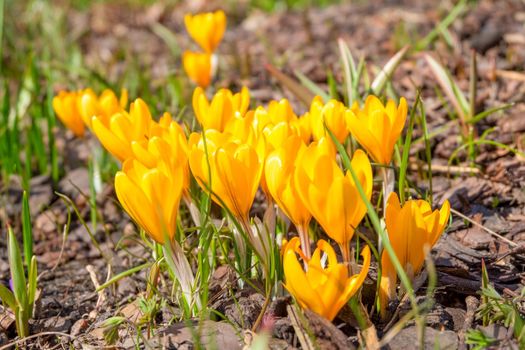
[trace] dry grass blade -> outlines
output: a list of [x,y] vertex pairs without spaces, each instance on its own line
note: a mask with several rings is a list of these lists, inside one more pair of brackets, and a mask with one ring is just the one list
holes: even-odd
[[280,84],[286,88],[291,92],[302,102],[308,107],[315,96],[305,87],[300,84],[294,79],[285,74],[271,64],[266,64],[265,68],[272,76],[278,80]]
[[450,210],[453,214],[457,216],[482,229],[488,233],[502,240],[508,244],[513,247],[517,247],[519,245],[518,244],[499,234],[480,224],[469,218],[455,209],[451,208]]
[[391,79],[392,75],[405,56],[411,46],[406,45],[392,57],[390,59],[384,66],[382,70],[378,74],[372,83],[371,88],[374,94],[380,94],[387,82]]
[[312,342],[307,332],[304,328],[301,321],[301,317],[296,310],[292,305],[288,305],[287,310],[290,321],[294,329],[298,339],[301,345],[302,349],[309,350],[315,350],[314,344]]
[[465,98],[457,86],[452,80],[444,68],[429,54],[425,54],[424,57],[428,64],[434,76],[445,93],[453,105],[459,117],[462,128],[463,135],[468,135],[467,117],[470,115],[469,110],[469,105]]

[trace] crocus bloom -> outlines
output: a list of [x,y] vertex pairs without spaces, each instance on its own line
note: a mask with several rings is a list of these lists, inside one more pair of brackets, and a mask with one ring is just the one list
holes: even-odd
[[[353,238],[354,231],[365,215],[367,210],[349,171],[345,175],[337,164],[333,153],[324,151],[316,143],[312,143],[302,154],[298,160],[295,175],[295,185],[300,199],[309,210],[312,215],[322,227],[328,236],[338,243],[346,263],[350,261],[349,242]],[[368,199],[371,197],[373,184],[372,169],[368,158],[363,151],[357,150],[354,154],[351,164]]]
[[295,162],[297,157],[306,148],[299,136],[292,136],[284,142],[283,146],[270,153],[265,162],[265,176],[267,188],[269,192],[279,207],[297,228],[301,241],[301,247],[307,257],[310,257],[310,246],[308,234],[308,226],[311,219],[311,214],[298,197],[294,182]]
[[179,169],[183,179],[183,194],[189,198],[189,187],[190,181],[189,177],[188,146],[186,137],[182,128],[177,122],[171,120],[171,115],[166,112],[158,123],[153,122],[149,134],[149,140],[132,141],[131,146],[134,158],[138,160],[149,168],[167,165],[173,169]]
[[176,167],[160,162],[153,168],[148,168],[136,159],[130,158],[124,162],[122,170],[115,175],[115,190],[118,198],[123,207],[136,223],[141,227],[156,241],[162,244],[166,233],[171,240],[175,234],[178,209],[183,187],[183,172]]
[[201,187],[206,191],[210,191],[211,185],[212,198],[216,203],[227,208],[236,217],[241,220],[248,221],[248,215],[258,187],[262,172],[263,162],[259,157],[254,147],[246,143],[241,143],[231,138],[229,134],[223,134],[213,129],[205,130],[207,155],[204,142],[201,134],[192,134],[189,141],[190,149],[189,159],[191,171]]
[[212,56],[208,53],[204,52],[204,53],[188,51],[184,51],[182,59],[183,59],[183,66],[186,73],[191,80],[200,87],[205,88],[210,85],[213,73],[213,67]]
[[[337,262],[337,258],[333,248],[325,240],[319,240],[311,259],[307,258],[300,249],[300,243],[298,237],[293,237],[284,248],[283,264],[287,290],[293,295],[302,308],[311,310],[329,320],[333,320],[339,311],[360,288],[365,280],[370,266],[370,250],[367,245],[362,251],[363,265],[359,273],[348,277],[348,266]],[[296,253],[308,264],[306,273],[298,260]],[[327,254],[327,261],[323,267],[321,253]]]
[[386,165],[390,164],[395,144],[401,133],[405,124],[407,113],[407,104],[405,99],[401,98],[399,105],[397,108],[395,104],[391,99],[385,107],[382,102],[375,96],[369,95],[366,100],[364,108],[360,109],[355,106],[346,112],[347,125],[350,132],[367,152],[375,162]]
[[314,140],[318,140],[323,137],[329,137],[325,129],[325,125],[335,136],[340,143],[343,143],[348,135],[348,129],[346,124],[345,113],[347,111],[347,107],[341,102],[333,99],[324,104],[320,96],[316,96],[313,100],[310,107],[309,116],[311,122],[312,132]]
[[122,89],[120,100],[112,90],[107,89],[103,91],[101,95],[97,96],[93,90],[88,88],[79,92],[79,96],[78,107],[85,125],[91,128],[92,117],[96,116],[106,121],[116,113],[123,112],[127,105],[128,99],[128,94],[126,89]]
[[[398,259],[411,279],[422,269],[425,258],[425,248],[429,251],[435,244],[443,232],[450,216],[450,205],[448,200],[444,202],[441,209],[432,211],[430,204],[423,200],[408,200],[401,206],[397,195],[394,191],[389,197],[386,208],[385,221],[389,239]],[[381,259],[382,267],[382,275],[380,287],[381,307],[384,316],[388,299],[393,299],[396,294],[397,273],[387,252],[383,250]]]
[[224,35],[226,27],[226,18],[225,13],[221,10],[218,11],[198,14],[194,15],[186,14],[184,18],[185,25],[188,32],[192,39],[206,52],[210,54],[214,52]]
[[233,94],[229,89],[221,89],[215,94],[210,102],[207,98],[203,89],[197,86],[193,94],[192,103],[195,115],[204,130],[209,129],[214,129],[222,132],[225,128],[226,124],[236,115],[243,118],[249,108],[250,98],[249,90],[244,86],[239,93]]
[[132,141],[141,141],[147,139],[152,119],[149,109],[143,100],[138,99],[131,104],[129,113],[124,111],[114,115],[108,120],[104,120],[100,117],[96,116],[92,117],[92,127],[95,134],[104,147],[114,156],[122,162],[133,155],[131,145]]
[[54,110],[58,117],[66,127],[70,129],[76,136],[83,136],[85,131],[85,127],[79,110],[77,101],[78,99],[78,92],[72,92],[60,91],[58,95],[54,97],[52,102]]

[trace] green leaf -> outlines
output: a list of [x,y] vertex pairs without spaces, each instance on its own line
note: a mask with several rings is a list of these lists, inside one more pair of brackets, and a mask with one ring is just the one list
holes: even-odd
[[9,309],[10,308],[13,313],[17,306],[17,303],[13,294],[7,287],[2,284],[0,284],[0,297],[1,301],[8,305]]
[[491,108],[479,113],[468,120],[467,119],[467,123],[471,124],[475,124],[481,120],[492,114],[502,110],[505,110],[515,105],[513,104],[515,103],[510,103],[504,105]]
[[12,227],[8,227],[8,259],[10,267],[11,274],[11,278],[13,283],[13,290],[15,298],[22,309],[26,308],[28,303],[27,296],[27,288],[25,275],[23,265],[23,263],[18,244],[15,236],[11,228]]

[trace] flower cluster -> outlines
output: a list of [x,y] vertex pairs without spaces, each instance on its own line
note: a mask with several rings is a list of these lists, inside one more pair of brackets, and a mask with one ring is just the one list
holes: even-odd
[[[395,255],[379,251],[382,275],[378,290],[382,317],[386,315],[388,302],[397,297],[397,280],[402,271],[394,268],[397,257],[405,274],[412,278],[422,269],[425,256],[443,233],[450,214],[450,205],[446,200],[441,209],[432,211],[431,204],[422,200],[409,200],[402,204],[393,189],[393,178],[389,175],[394,149],[406,123],[407,103],[403,97],[398,104],[391,100],[385,103],[370,94],[362,107],[356,103],[350,107],[335,99],[324,101],[319,95],[313,99],[307,112],[299,117],[287,99],[250,109],[250,92],[244,87],[237,94],[227,89],[219,89],[210,100],[204,90],[211,82],[214,53],[225,32],[226,18],[222,11],[185,16],[186,29],[204,52],[184,52],[183,64],[188,76],[199,86],[193,91],[192,103],[195,117],[201,128],[188,136],[168,112],[156,120],[143,100],[137,99],[127,108],[127,91],[123,91],[120,98],[108,89],[98,96],[90,89],[71,92],[61,91],[52,102],[58,118],[77,136],[83,136],[86,128],[90,129],[105,149],[123,164],[115,176],[115,192],[124,209],[145,232],[165,249],[178,252],[173,259],[165,258],[173,268],[187,300],[192,300],[194,275],[182,249],[175,240],[180,200],[184,201],[191,211],[196,205],[189,193],[191,178],[227,214],[241,269],[250,269],[253,250],[265,277],[274,275],[275,260],[279,253],[275,246],[275,219],[277,213],[294,237],[283,241],[280,249],[286,289],[294,296],[299,305],[332,320],[349,299],[358,293],[367,276],[371,262],[370,246],[361,248],[362,264],[360,269],[351,250],[351,242],[366,214],[373,190],[372,160],[380,165],[383,176],[384,217],[387,235],[382,235]],[[310,222],[313,218],[338,248],[343,259],[339,262],[334,248],[325,240],[319,239],[312,254]],[[259,188],[265,196],[269,215],[263,225],[259,219],[251,217],[251,210]],[[348,171],[341,168],[339,148],[353,145],[353,139],[362,147],[352,152]]]
[[215,54],[214,53],[224,35],[226,27],[226,17],[222,9],[215,12],[203,13],[193,15],[187,14],[184,18],[186,28],[190,36],[200,47],[204,51],[185,51],[182,58],[184,70],[191,80],[200,87],[205,88],[209,86],[217,63]]

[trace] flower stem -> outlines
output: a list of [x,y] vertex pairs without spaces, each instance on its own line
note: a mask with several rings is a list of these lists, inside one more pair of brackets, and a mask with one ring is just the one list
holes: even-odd
[[301,244],[301,249],[307,258],[310,259],[311,257],[311,252],[310,241],[308,233],[308,224],[302,224],[297,226],[297,229],[299,236]]

